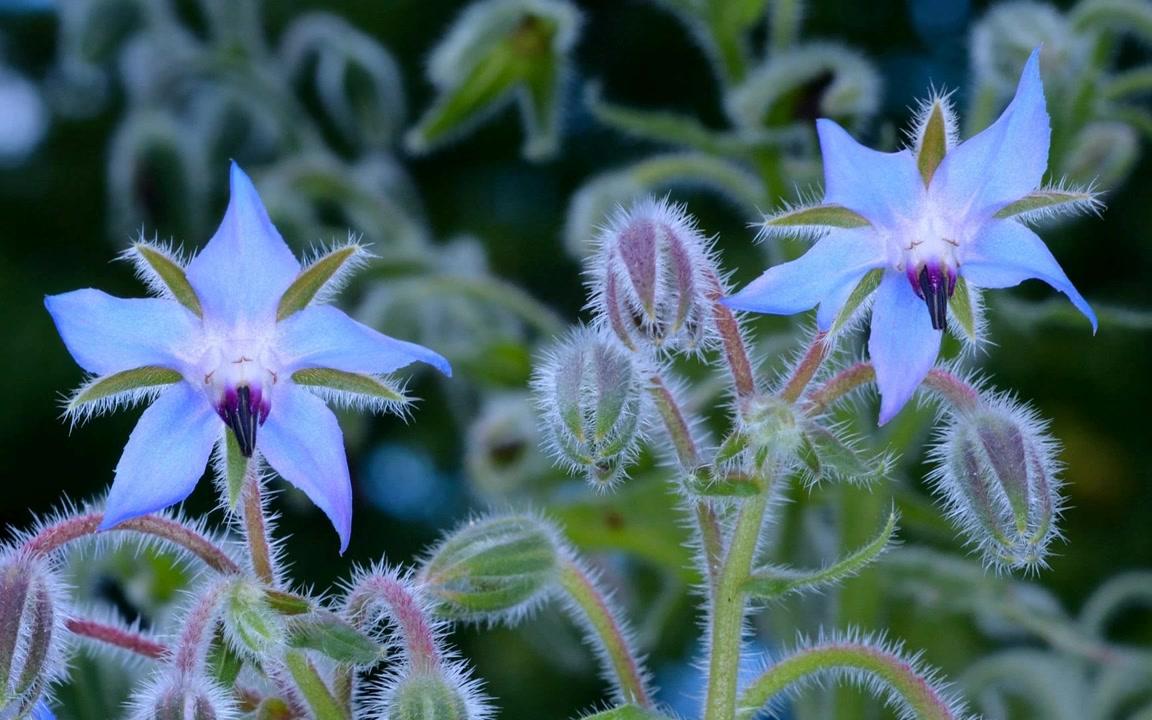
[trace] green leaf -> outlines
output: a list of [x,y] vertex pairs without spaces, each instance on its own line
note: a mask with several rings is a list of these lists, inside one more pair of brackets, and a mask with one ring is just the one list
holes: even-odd
[[339,662],[361,665],[371,664],[380,659],[381,649],[372,638],[358,630],[349,623],[328,612],[314,612],[309,614],[297,616],[288,621],[287,630],[287,642],[291,647],[315,650]]
[[819,468],[820,476],[853,482],[865,481],[884,476],[887,471],[887,463],[883,458],[866,454],[844,441],[830,430],[814,423],[807,423],[804,428],[804,435],[807,442],[805,450],[810,450],[815,457],[815,463],[806,459],[810,466],[814,465]]
[[232,687],[243,665],[244,661],[231,647],[219,633],[210,647],[207,659],[207,665],[211,676],[216,679],[222,687]]
[[778,566],[765,566],[755,571],[745,583],[745,590],[752,596],[763,601],[778,598],[789,593],[816,589],[838,583],[857,574],[865,567],[878,559],[893,539],[899,514],[893,509],[884,525],[874,538],[851,554],[823,568],[815,570],[801,570]]
[[851,210],[842,206],[831,204],[789,209],[764,219],[763,226],[764,231],[798,229],[796,230],[831,228],[858,228],[872,225],[866,218]]
[[624,134],[649,141],[662,143],[715,155],[743,157],[750,153],[754,145],[753,141],[739,137],[734,133],[724,133],[707,128],[694,118],[673,112],[642,110],[607,102],[601,99],[598,85],[589,85],[585,93],[585,103],[597,120]]
[[108,375],[99,378],[79,389],[69,401],[66,410],[69,415],[74,414],[86,405],[110,398],[120,394],[144,388],[171,384],[182,380],[182,375],[177,371],[158,366],[145,366]]
[[734,431],[727,436],[717,450],[713,463],[715,466],[719,466],[736,458],[748,448],[749,442],[747,435],[738,431]]
[[296,687],[307,704],[315,720],[348,720],[348,715],[340,706],[305,653],[298,651],[290,651],[284,654],[284,662],[289,671]]
[[349,261],[364,253],[362,248],[355,244],[348,244],[335,249],[305,267],[282,296],[277,311],[277,321],[281,321],[308,306],[321,290],[337,277]]
[[313,606],[310,599],[286,592],[270,589],[265,589],[265,600],[271,609],[285,616],[293,616],[305,614],[313,610]]
[[830,327],[828,334],[833,337],[844,328],[851,319],[856,311],[879,285],[882,280],[884,269],[874,269],[865,274],[853,291]]
[[233,431],[229,428],[225,433],[225,480],[227,488],[229,509],[235,512],[239,504],[245,480],[251,459],[243,455]]
[[174,298],[200,318],[203,312],[198,296],[188,280],[184,270],[176,260],[155,246],[142,242],[138,242],[132,247],[144,262],[151,268],[172,294]]
[[949,301],[949,307],[956,322],[959,326],[964,338],[973,343],[980,342],[979,301],[978,290],[970,286],[962,276],[957,278],[956,287]]
[[947,152],[947,130],[942,103],[939,99],[934,104],[921,136],[917,156],[917,165],[925,185],[929,185],[935,171]]
[[356,373],[346,372],[328,368],[309,368],[293,372],[292,380],[301,385],[327,388],[333,390],[360,395],[391,405],[403,405],[408,403],[409,399],[395,383],[387,379]]
[[1052,188],[1041,188],[1004,207],[995,214],[995,218],[1007,218],[1041,211],[1064,212],[1085,209],[1091,209],[1097,205],[1096,195],[1092,192]]

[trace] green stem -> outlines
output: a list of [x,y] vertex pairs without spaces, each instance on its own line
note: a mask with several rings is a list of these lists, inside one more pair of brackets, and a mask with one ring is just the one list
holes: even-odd
[[[674,396],[659,373],[653,373],[650,379],[650,392],[675,448],[678,460],[685,475],[696,471],[700,464],[698,450],[685,417]],[[692,504],[705,554],[710,586],[714,586],[722,553],[722,541],[718,518],[711,503],[704,499],[698,499]]]
[[747,500],[741,505],[732,538],[712,600],[710,623],[710,653],[707,693],[704,720],[731,720],[735,717],[737,684],[740,662],[746,595],[743,588],[750,575],[763,521],[767,510],[769,493],[767,491]]
[[561,584],[568,596],[583,614],[588,627],[592,630],[610,665],[621,702],[634,704],[650,709],[653,705],[640,664],[617,617],[604,594],[585,570],[575,561],[569,558],[565,560],[561,570]]
[[813,674],[837,671],[860,671],[881,682],[895,692],[902,704],[913,712],[908,716],[924,720],[956,720],[956,712],[940,691],[912,665],[895,653],[874,646],[851,642],[834,643],[801,650],[775,664],[752,683],[743,694],[740,703],[740,718],[751,718],[772,699],[790,686]]
[[349,720],[347,715],[333,696],[315,668],[304,652],[297,650],[289,650],[284,657],[285,664],[296,685],[316,720]]
[[275,586],[275,576],[265,520],[260,475],[249,467],[245,480],[241,502],[243,510],[245,533],[249,548],[254,572],[261,581],[270,586]]

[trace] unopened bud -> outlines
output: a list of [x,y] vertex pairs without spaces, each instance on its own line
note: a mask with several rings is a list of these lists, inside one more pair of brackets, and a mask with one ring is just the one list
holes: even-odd
[[759,395],[749,399],[744,405],[741,417],[741,427],[757,466],[763,466],[768,460],[785,461],[796,454],[804,440],[803,428],[792,404],[778,397],[771,395]]
[[1042,564],[1048,544],[1058,533],[1056,522],[1061,506],[1055,460],[1055,443],[1044,431],[1043,425],[1029,409],[1003,400],[994,400],[956,415],[942,433],[941,442],[933,451],[938,464],[933,473],[937,491],[944,499],[953,518],[974,545],[979,546],[988,562],[1013,568],[1025,568]]
[[617,214],[600,235],[596,266],[593,272],[594,305],[598,314],[628,348],[652,347],[674,349],[693,349],[706,337],[710,326],[710,303],[707,299],[713,267],[706,241],[682,206],[648,198]]
[[284,628],[279,616],[270,606],[262,589],[247,581],[238,581],[228,589],[223,606],[222,618],[227,635],[233,647],[239,651],[249,653],[256,657],[281,644],[284,640]]
[[225,720],[238,716],[237,710],[226,692],[207,679],[173,675],[140,691],[133,699],[134,712],[131,716],[132,720]]
[[533,379],[536,402],[544,420],[542,427],[547,445],[556,459],[574,473],[583,472],[594,485],[603,486],[618,479],[634,455],[641,435],[643,393],[640,376],[631,355],[600,332],[588,329],[577,329],[555,348],[538,368]]
[[971,38],[971,55],[972,73],[978,86],[992,87],[1006,101],[1017,84],[1021,68],[1035,48],[1042,47],[1041,64],[1046,87],[1062,85],[1078,73],[1089,56],[1090,44],[1085,42],[1086,36],[1077,36],[1067,18],[1050,5],[1025,0],[998,4],[974,25]]
[[501,501],[530,494],[539,489],[542,478],[555,474],[547,458],[539,449],[539,421],[530,397],[525,393],[506,393],[489,399],[468,432],[467,437],[465,461],[468,471],[467,476],[474,489],[484,498],[490,501]]
[[388,699],[386,713],[382,716],[388,720],[466,720],[473,717],[469,712],[466,700],[463,694],[447,680],[435,674],[415,674],[400,680],[392,690]]
[[438,605],[438,612],[448,617],[475,620],[492,620],[517,617],[530,610],[550,592],[557,578],[560,552],[554,529],[544,522],[531,516],[513,515],[473,521],[448,536],[433,552],[422,570],[421,579],[428,594]]
[[1139,156],[1140,148],[1139,136],[1132,126],[1120,122],[1102,121],[1088,124],[1076,136],[1061,163],[1062,174],[1068,184],[1085,186],[1094,185],[1103,188],[1115,188],[1122,182],[1131,170]]
[[48,685],[63,675],[65,669],[62,626],[64,609],[63,589],[44,560],[16,552],[0,560],[0,718],[21,717],[34,708]]

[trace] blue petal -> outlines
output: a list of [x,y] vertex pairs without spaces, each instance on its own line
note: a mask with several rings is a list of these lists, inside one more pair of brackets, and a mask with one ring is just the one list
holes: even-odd
[[182,350],[191,348],[199,334],[200,323],[196,317],[177,302],[166,299],[121,299],[93,289],[83,289],[45,298],[45,303],[67,348],[78,364],[86,370],[99,375],[118,372],[149,365],[158,365],[182,371],[185,366]]
[[852,284],[869,270],[884,265],[886,261],[883,249],[873,230],[869,228],[848,230],[835,230],[820,240],[802,256],[796,260],[772,267],[738,293],[723,300],[724,304],[735,309],[774,314],[792,314],[810,309],[835,293],[843,284]]
[[1091,307],[1075,288],[1045,244],[1033,231],[1013,221],[1001,220],[988,223],[982,233],[966,248],[960,272],[974,287],[989,288],[1002,288],[1014,286],[1027,279],[1039,279],[1067,295],[1070,300],[1091,322],[1094,334],[1097,328],[1097,319]]
[[860,277],[854,277],[832,289],[820,303],[817,313],[817,327],[820,332],[827,332],[834,322],[860,281]]
[[875,293],[868,350],[876,373],[876,381],[881,397],[879,424],[884,425],[903,408],[934,364],[939,350],[942,331],[932,329],[930,316],[924,302],[914,292],[906,276],[896,271],[886,274]]
[[56,717],[47,704],[47,703],[41,700],[34,707],[29,717],[29,720],[56,720]]
[[300,265],[271,222],[252,182],[237,164],[232,163],[230,180],[230,201],[224,217],[215,235],[187,267],[187,276],[202,303],[205,319],[235,325],[245,320],[254,323],[271,322],[281,297],[300,271]]
[[339,536],[341,555],[347,547],[350,535],[352,508],[351,486],[342,433],[335,416],[319,398],[289,381],[275,386],[268,418],[258,432],[257,447],[272,468],[287,481],[302,491],[328,516]]
[[290,372],[300,368],[323,367],[349,372],[376,374],[388,373],[418,361],[432,365],[446,375],[451,376],[451,368],[446,359],[433,351],[420,345],[391,338],[353,319],[333,306],[320,305],[306,307],[280,323],[281,356]]
[[223,425],[203,394],[189,384],[181,381],[164,391],[156,401],[145,410],[130,437],[116,469],[115,479],[107,500],[105,513],[100,529],[107,529],[125,520],[157,511],[181,501],[189,495],[202,475],[214,445],[220,437]]
[[968,212],[980,217],[988,217],[1007,204],[1027,194],[1039,186],[1046,168],[1051,133],[1039,70],[1039,49],[1033,51],[1023,71],[1014,98],[1002,115],[988,128],[959,145],[946,155],[933,177],[930,191],[954,212]]
[[857,212],[876,225],[891,226],[920,202],[925,192],[924,185],[912,153],[907,149],[894,153],[885,153],[873,150],[858,143],[842,128],[832,120],[818,119],[817,126],[823,160],[825,184],[824,203],[841,205]]

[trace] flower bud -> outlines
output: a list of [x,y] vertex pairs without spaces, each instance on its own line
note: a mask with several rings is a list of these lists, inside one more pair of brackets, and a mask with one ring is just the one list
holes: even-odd
[[451,534],[433,551],[423,567],[420,577],[429,597],[438,604],[438,612],[448,617],[473,620],[513,619],[529,611],[548,594],[557,578],[561,551],[553,527],[536,518],[522,514],[473,521]]
[[804,440],[803,428],[792,404],[774,395],[758,395],[748,400],[744,405],[741,419],[743,431],[747,438],[749,447],[758,458],[756,464],[761,465],[768,460],[786,461],[798,451]]
[[547,458],[539,449],[539,435],[538,419],[530,398],[526,393],[506,393],[489,399],[468,432],[465,459],[468,479],[473,489],[483,498],[491,502],[509,501],[515,497],[523,499],[539,492],[542,479],[556,474]]
[[64,609],[63,589],[44,560],[17,552],[0,560],[0,718],[21,717],[34,707],[48,685],[62,676],[65,670],[63,621]]
[[1048,543],[1059,533],[1056,524],[1062,501],[1058,493],[1060,482],[1056,476],[1055,443],[1045,432],[1043,425],[1029,409],[1001,399],[979,404],[975,409],[958,413],[941,434],[941,441],[932,451],[938,466],[933,470],[932,478],[952,517],[973,544],[978,545],[988,562],[1012,568],[1025,568],[1042,564]]
[[132,720],[224,720],[236,717],[238,713],[225,691],[207,679],[185,677],[177,674],[162,679],[137,693],[132,702],[134,710],[131,716]]
[[572,472],[584,472],[593,485],[604,486],[618,479],[635,453],[640,436],[643,394],[640,375],[630,354],[599,332],[589,329],[576,329],[555,348],[536,371],[533,382],[537,405],[542,415],[545,440],[554,457]]
[[648,198],[617,214],[599,236],[599,249],[593,273],[593,305],[597,313],[630,350],[646,347],[676,349],[693,349],[706,337],[710,324],[710,304],[707,295],[714,272],[707,243],[683,207]]
[[474,716],[468,712],[468,705],[462,693],[444,678],[434,674],[414,674],[400,680],[391,691],[384,717],[388,720],[466,720]]
[[1030,1],[1018,1],[999,4],[989,11],[973,28],[971,39],[971,57],[972,73],[977,85],[991,88],[1005,101],[1011,97],[1022,67],[1035,47],[1043,47],[1042,62],[1046,87],[1062,85],[1081,70],[1089,55],[1090,45],[1076,35],[1067,19],[1055,8],[1049,5]]
[[1132,126],[1118,122],[1102,121],[1088,124],[1078,133],[1061,162],[1062,175],[1069,185],[1089,186],[1096,185],[1102,188],[1115,188],[1122,182],[1131,170],[1139,156],[1140,146],[1138,134]]
[[257,658],[284,642],[284,628],[279,616],[267,602],[263,590],[251,582],[238,581],[227,590],[223,605],[222,617],[226,633],[232,646],[241,652],[247,653]]

